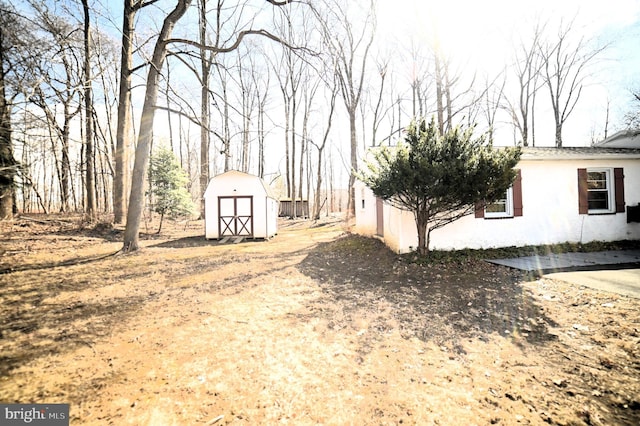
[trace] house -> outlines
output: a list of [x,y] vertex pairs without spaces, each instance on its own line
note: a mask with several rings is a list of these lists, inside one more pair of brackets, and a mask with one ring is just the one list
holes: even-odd
[[604,148],[606,147],[611,148],[640,148],[640,129],[629,129],[627,130],[623,130],[616,133],[600,142],[597,143],[593,146]]
[[[589,147],[585,148],[525,148],[517,167],[518,177],[503,199],[485,208],[478,208],[475,212],[439,229],[433,230],[430,239],[430,249],[452,250],[467,248],[475,249],[574,242],[607,241],[640,239],[640,148]],[[417,244],[416,226],[412,212],[400,210],[376,198],[370,189],[358,181],[356,188],[356,232],[364,235],[379,236],[394,251],[402,253],[414,250]]]
[[229,171],[211,178],[204,195],[205,203],[205,239],[221,239],[227,237],[261,238],[266,239],[273,237],[277,232],[278,201],[272,190],[266,182],[257,176],[237,171]]

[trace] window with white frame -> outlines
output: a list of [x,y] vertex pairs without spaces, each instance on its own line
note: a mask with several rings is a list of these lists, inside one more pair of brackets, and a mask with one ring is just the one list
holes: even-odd
[[484,215],[485,218],[499,218],[512,217],[514,216],[513,195],[513,187],[510,187],[506,192],[504,197],[496,200],[491,203],[489,203],[485,206]]
[[611,168],[589,168],[587,171],[587,190],[588,210],[590,214],[605,213],[610,213],[615,211],[613,175]]

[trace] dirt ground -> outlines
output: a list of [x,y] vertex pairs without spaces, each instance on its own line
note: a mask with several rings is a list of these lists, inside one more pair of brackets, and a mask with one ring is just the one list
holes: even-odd
[[203,239],[203,222],[167,225],[161,236],[145,235],[142,250],[132,255],[113,255],[121,246],[122,231],[106,225],[83,228],[77,220],[51,217],[20,218],[0,225],[0,402],[70,403],[72,425],[256,425],[260,424],[393,425],[485,425],[489,424],[640,425],[640,300],[543,279],[529,279],[512,270],[475,260],[421,267],[387,250],[379,241],[349,234],[343,222],[285,222],[275,239],[223,245]]

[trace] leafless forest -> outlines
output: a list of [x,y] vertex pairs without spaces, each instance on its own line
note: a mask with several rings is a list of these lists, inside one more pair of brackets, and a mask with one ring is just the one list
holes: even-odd
[[[350,189],[367,147],[394,143],[414,116],[434,117],[441,132],[457,124],[476,125],[478,133],[501,131],[513,145],[563,144],[563,126],[582,99],[588,83],[593,82],[593,68],[608,45],[585,35],[576,18],[562,21],[537,17],[518,24],[522,31],[512,41],[507,61],[491,70],[474,68],[440,37],[439,27],[426,22],[420,32],[408,35],[382,24],[387,17],[378,2],[256,0],[126,0],[115,2],[81,0],[8,2],[0,1],[0,217],[20,212],[83,212],[89,221],[104,213],[113,214],[114,223],[128,223],[125,240],[138,230],[134,223],[148,205],[145,184],[149,156],[157,146],[171,147],[189,177],[189,189],[195,202],[200,200],[210,177],[231,169],[257,174],[276,187],[283,198],[308,200],[313,215],[353,207],[353,191],[341,207],[339,190]],[[606,136],[610,122],[606,108],[593,138]],[[540,134],[539,123],[552,122],[551,131]]]

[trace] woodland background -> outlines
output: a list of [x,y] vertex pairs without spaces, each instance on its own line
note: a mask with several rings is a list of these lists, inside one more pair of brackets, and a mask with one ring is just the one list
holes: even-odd
[[[89,220],[103,213],[113,214],[114,223],[123,223],[132,204],[143,210],[150,204],[143,190],[149,153],[160,146],[172,149],[188,176],[188,190],[198,203],[211,176],[233,169],[256,174],[277,188],[283,198],[309,200],[312,215],[353,208],[353,180],[368,147],[394,143],[414,116],[434,117],[441,132],[458,124],[475,125],[477,133],[486,132],[499,144],[533,146],[563,146],[571,119],[591,136],[570,139],[584,146],[622,129],[638,126],[640,91],[630,86],[625,99],[594,103],[593,86],[602,87],[603,71],[624,67],[616,56],[622,49],[614,31],[597,33],[581,19],[580,10],[561,16],[552,11],[505,23],[501,33],[486,23],[466,24],[477,11],[466,2],[455,2],[456,11],[443,11],[432,2],[425,2],[415,17],[404,2],[390,8],[386,1],[166,0],[123,0],[119,2],[79,0],[43,1],[27,0],[16,4],[0,0],[0,216],[5,218],[19,212],[83,212]],[[464,44],[476,53],[479,45],[501,53],[502,62],[485,53],[483,64],[466,54]],[[483,30],[498,34],[505,43],[492,46]],[[590,122],[582,117],[585,105],[592,113]],[[637,32],[634,14],[628,27]],[[140,186],[138,199],[130,188]]]

